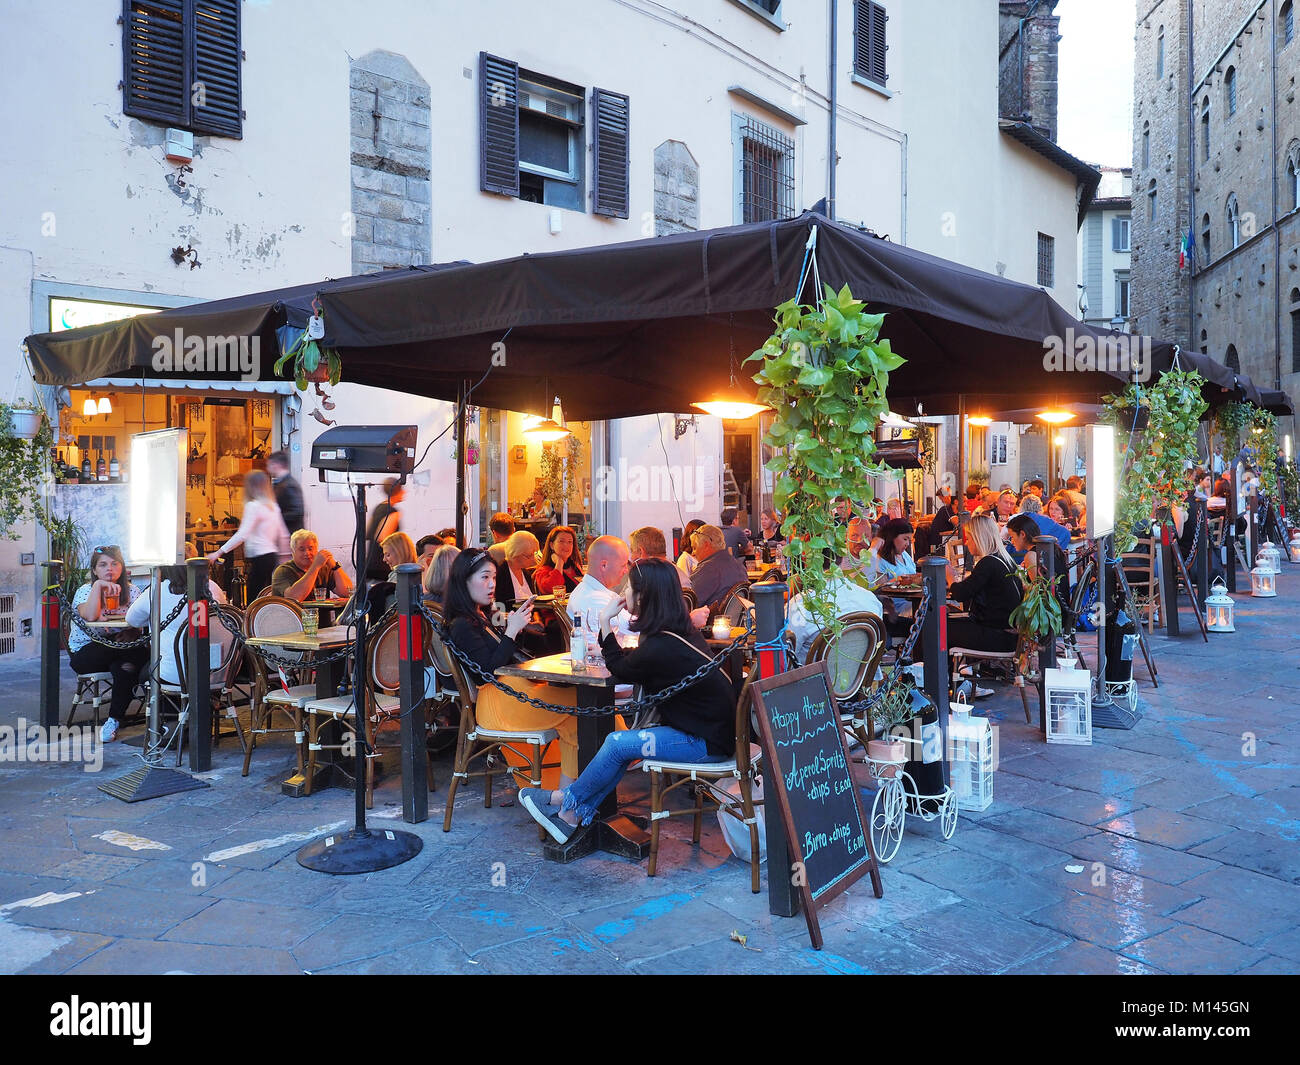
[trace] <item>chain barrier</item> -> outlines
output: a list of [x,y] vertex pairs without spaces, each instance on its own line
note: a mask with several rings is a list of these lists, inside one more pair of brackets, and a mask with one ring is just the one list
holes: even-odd
[[911,627],[889,673],[873,694],[865,699],[838,703],[841,714],[866,715],[880,703],[887,693],[895,689],[899,683],[904,664],[910,661],[915,644],[920,635],[930,606],[931,598],[929,582],[922,584],[922,597],[918,604]]
[[752,631],[752,626],[747,628],[716,656],[675,684],[652,695],[625,703],[590,707],[555,704],[531,697],[509,686],[479,666],[451,641],[448,627],[422,603],[419,610],[426,621],[470,676],[478,678],[479,685],[490,684],[517,701],[548,712],[585,716],[607,715],[612,714],[637,715],[661,703],[702,680],[721,667],[737,645],[746,639]]
[[1187,553],[1180,552],[1184,565],[1190,572],[1196,558],[1201,543],[1203,528],[1207,523],[1207,518],[1204,511],[1200,512],[1201,520],[1196,523],[1194,538],[1192,545]]
[[[139,637],[129,640],[120,640],[101,634],[101,630],[95,630],[90,627],[91,623],[84,620],[75,606],[68,600],[61,586],[51,586],[46,588],[46,594],[54,593],[61,609],[65,611],[72,624],[76,625],[90,641],[119,650],[150,646],[150,636],[147,631]],[[160,631],[164,630],[184,611],[186,603],[183,597],[175,608],[160,622]]]

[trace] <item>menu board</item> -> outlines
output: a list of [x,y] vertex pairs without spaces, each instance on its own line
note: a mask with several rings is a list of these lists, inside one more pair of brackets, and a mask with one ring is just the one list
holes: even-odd
[[800,888],[813,946],[819,950],[822,944],[816,911],[869,872],[878,898],[883,893],[874,851],[867,828],[869,823],[852,777],[839,714],[822,661],[757,682],[752,686],[763,747],[769,798],[775,797],[786,831],[795,886]]

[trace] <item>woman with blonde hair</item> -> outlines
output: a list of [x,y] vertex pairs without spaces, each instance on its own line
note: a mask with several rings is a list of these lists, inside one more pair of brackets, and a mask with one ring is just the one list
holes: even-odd
[[279,543],[289,536],[272,490],[270,479],[264,471],[256,470],[248,473],[244,480],[244,508],[239,529],[226,543],[208,556],[209,562],[215,562],[244,544],[247,589],[251,598],[270,585],[278,562]]
[[1011,652],[1017,646],[1017,634],[1011,630],[1010,613],[1020,604],[1023,592],[1015,564],[1007,552],[994,516],[988,514],[977,514],[965,525],[966,546],[974,562],[968,578],[954,582],[950,562],[948,574],[949,597],[963,603],[969,610],[970,618],[947,618],[948,647]]
[[447,580],[456,557],[461,553],[459,548],[449,544],[444,544],[435,551],[423,577],[423,589],[425,598],[440,603],[445,591]]
[[414,542],[408,534],[401,532],[396,532],[385,538],[381,544],[381,554],[382,560],[389,570],[388,580],[396,580],[392,572],[401,564],[416,562],[416,554]]

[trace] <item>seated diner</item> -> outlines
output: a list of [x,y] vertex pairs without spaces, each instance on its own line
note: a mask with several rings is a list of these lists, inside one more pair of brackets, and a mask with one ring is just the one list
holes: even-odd
[[300,529],[290,536],[291,559],[276,568],[271,581],[271,590],[273,595],[305,602],[313,598],[317,589],[324,589],[334,597],[346,598],[353,590],[353,583],[329,550],[320,550],[317,534],[307,529]]
[[[105,743],[114,739],[149,656],[149,647],[117,648],[93,639],[73,621],[68,633],[69,662],[78,675],[103,672],[110,673],[113,685],[108,718],[102,726],[101,738]],[[123,615],[140,594],[127,577],[120,546],[95,547],[91,554],[89,568],[91,580],[77,589],[71,604],[81,619],[89,623]],[[107,630],[101,630],[100,635],[107,636]]]

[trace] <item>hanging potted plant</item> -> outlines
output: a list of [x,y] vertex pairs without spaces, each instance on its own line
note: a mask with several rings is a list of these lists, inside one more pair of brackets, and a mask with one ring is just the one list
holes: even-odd
[[[341,358],[336,350],[322,345],[325,333],[322,308],[317,300],[313,305],[314,313],[309,319],[307,325],[275,363],[273,372],[278,375],[284,372],[285,366],[292,361],[296,387],[301,391],[306,391],[309,382],[337,384],[341,378]],[[292,333],[291,327],[285,325],[278,333],[283,338],[287,332]]]
[[[40,515],[42,489],[46,479],[49,450],[53,443],[53,434],[48,418],[43,410],[0,404],[0,535],[14,541],[21,537],[18,527]],[[30,436],[19,435],[15,427],[15,413],[23,416],[24,412],[35,413],[37,430]],[[25,416],[17,419],[23,423],[21,432],[26,432],[29,419]]]
[[36,438],[47,418],[45,411],[29,400],[20,400],[11,405],[0,404],[0,411],[3,411],[4,424],[2,430],[5,434],[21,440],[32,440]]

